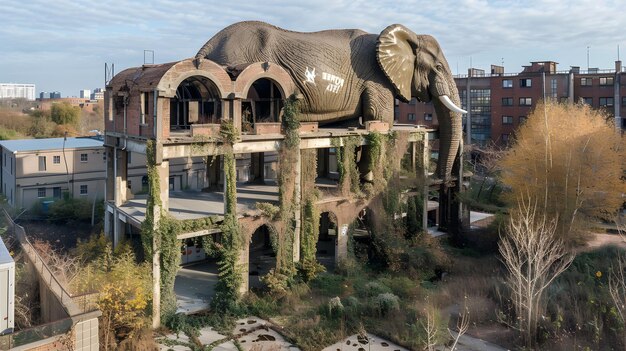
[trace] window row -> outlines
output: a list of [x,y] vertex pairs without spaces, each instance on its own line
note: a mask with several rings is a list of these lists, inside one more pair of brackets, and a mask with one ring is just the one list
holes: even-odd
[[[532,79],[528,78],[522,78],[524,79],[519,79],[519,86],[524,88],[528,87],[532,87]],[[505,88],[513,88],[513,79],[504,79],[502,82],[502,87]]]
[[[602,86],[610,86],[614,84],[614,77],[599,77],[599,85]],[[593,84],[593,78],[591,77],[581,77],[580,80],[580,85],[583,86],[592,86]]]
[[[520,97],[518,101],[520,107],[521,106],[531,106],[532,104],[532,98],[528,97]],[[502,98],[502,106],[513,106],[513,98],[511,97],[505,97],[507,98]]]
[[[614,97],[600,97],[598,103],[599,106],[604,107],[611,107],[615,105]],[[593,97],[583,97],[582,99],[585,104],[589,105],[593,105]],[[623,97],[622,98],[622,103],[621,101],[622,106],[626,106],[626,96],[625,96]]]
[[[47,169],[47,156],[39,156],[38,159],[38,166],[39,164],[38,170],[41,171],[46,171]],[[80,163],[84,163],[88,162],[88,154],[86,153],[81,153],[80,156]],[[53,155],[52,159],[52,163],[55,164],[60,164],[61,162],[61,156],[59,155]]]
[[[52,190],[52,197],[56,199],[60,199],[62,196],[62,192],[61,187],[53,187]],[[47,197],[47,188],[43,187],[39,188],[37,188],[37,194],[38,198],[43,198]],[[84,184],[79,186],[79,194],[82,195],[88,195],[88,185]]]
[[[502,124],[505,125],[512,125],[513,123],[514,117],[512,116],[502,116]],[[519,124],[523,124],[525,122],[527,117],[525,116],[519,116]]]

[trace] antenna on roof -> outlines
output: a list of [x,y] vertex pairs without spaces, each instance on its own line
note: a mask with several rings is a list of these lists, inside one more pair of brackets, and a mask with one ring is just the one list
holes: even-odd
[[110,66],[106,63],[105,64],[105,80],[104,85],[105,87],[109,84],[111,80],[114,76],[115,75],[114,68],[114,63],[111,63]]
[[[154,60],[155,54],[154,50],[144,50],[144,65],[149,64],[154,64]],[[151,62],[147,62],[147,58],[150,57],[146,54],[151,54]]]

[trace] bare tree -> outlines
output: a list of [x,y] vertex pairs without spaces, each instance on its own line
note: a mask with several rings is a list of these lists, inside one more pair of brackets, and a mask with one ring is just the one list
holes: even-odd
[[457,321],[457,331],[453,331],[448,328],[448,331],[454,340],[452,345],[450,351],[456,350],[457,345],[460,339],[467,331],[469,327],[470,321],[469,313],[469,309],[467,305],[467,296],[465,296],[464,301],[463,310],[459,313],[459,317]]
[[539,214],[537,204],[529,199],[518,200],[518,206],[512,213],[505,235],[502,235],[499,244],[499,251],[502,257],[502,261],[508,270],[507,282],[512,294],[512,301],[516,316],[517,326],[521,332],[526,346],[532,347],[536,339],[536,333],[538,320],[545,308],[544,292],[554,279],[569,267],[574,257],[566,252],[563,241],[555,238],[556,220],[547,220],[545,215]]
[[426,333],[425,349],[429,351],[433,351],[436,344],[437,335],[439,331],[437,327],[434,307],[430,306],[426,308],[426,323],[420,321]]

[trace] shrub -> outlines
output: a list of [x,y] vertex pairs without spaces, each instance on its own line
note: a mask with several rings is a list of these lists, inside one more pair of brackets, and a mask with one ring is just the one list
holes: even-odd
[[328,315],[330,318],[339,317],[343,314],[344,310],[344,307],[339,297],[333,297],[327,302]]
[[399,302],[399,297],[391,293],[382,293],[377,296],[374,300],[374,305],[377,310],[382,317],[393,311],[398,311],[400,307]]
[[366,283],[361,292],[362,292],[363,296],[371,297],[386,293],[390,293],[391,289],[382,283],[378,281],[372,281]]
[[336,296],[341,295],[343,280],[341,276],[336,275],[327,273],[319,274],[315,279],[311,281],[311,287],[315,289],[324,296]]

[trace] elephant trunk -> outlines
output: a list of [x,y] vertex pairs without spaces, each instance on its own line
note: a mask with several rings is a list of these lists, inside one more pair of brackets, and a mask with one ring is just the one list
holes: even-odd
[[[451,180],[453,165],[460,148],[462,137],[462,111],[457,107],[461,105],[457,89],[452,77],[448,77],[444,80],[448,87],[445,90],[448,95],[438,95],[433,98],[433,102],[439,123],[439,153],[436,176],[446,182]],[[446,102],[443,96],[447,96],[450,100]],[[450,108],[450,102],[455,105]]]

